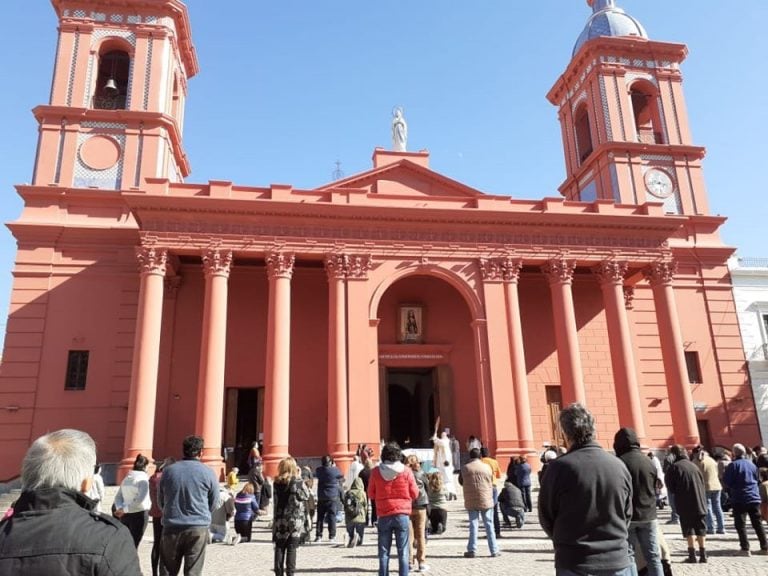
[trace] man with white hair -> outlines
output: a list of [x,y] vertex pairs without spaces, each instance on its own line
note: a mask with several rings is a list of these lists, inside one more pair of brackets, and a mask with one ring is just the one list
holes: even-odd
[[93,439],[83,431],[65,429],[50,433],[37,439],[28,450],[23,461],[21,474],[22,494],[0,525],[0,576],[67,576],[71,574],[88,574],[102,576],[142,576],[137,554],[130,532],[118,520],[95,511],[95,502],[85,495],[90,490],[96,458],[96,448]]
[[734,523],[739,537],[741,555],[750,556],[751,554],[746,532],[745,518],[748,514],[754,530],[759,540],[760,550],[757,554],[768,555],[768,546],[764,529],[761,522],[760,511],[761,498],[759,492],[759,477],[757,468],[746,455],[746,448],[738,443],[733,445],[733,460],[726,469],[722,480],[728,489],[733,508]]

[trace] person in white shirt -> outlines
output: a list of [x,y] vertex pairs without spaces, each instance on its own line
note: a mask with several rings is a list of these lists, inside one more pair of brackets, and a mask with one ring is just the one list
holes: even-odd
[[93,481],[89,492],[88,497],[95,501],[96,505],[94,509],[95,512],[102,513],[101,504],[105,496],[105,489],[103,477],[101,475],[101,464],[97,463],[94,468]]
[[122,482],[115,498],[115,515],[130,531],[137,549],[148,523],[148,515],[151,504],[149,493],[149,477],[146,470],[149,460],[140,453],[136,458],[132,469]]

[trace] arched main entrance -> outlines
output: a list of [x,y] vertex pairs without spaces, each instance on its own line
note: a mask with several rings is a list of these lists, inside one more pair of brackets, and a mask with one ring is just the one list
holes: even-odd
[[461,293],[444,279],[417,273],[398,280],[388,287],[380,299],[377,314],[379,319],[378,332],[381,438],[396,440],[403,446],[418,448],[431,447],[430,439],[439,420],[440,429],[448,427],[453,433],[462,438],[470,434],[480,435],[481,411],[477,382],[478,375],[475,346],[470,309]]

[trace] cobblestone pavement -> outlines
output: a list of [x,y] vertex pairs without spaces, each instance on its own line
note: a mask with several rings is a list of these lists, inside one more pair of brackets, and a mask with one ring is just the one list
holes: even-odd
[[[460,499],[450,503],[447,531],[443,535],[429,537],[427,548],[427,562],[431,568],[429,573],[439,575],[494,576],[499,575],[550,576],[555,573],[551,543],[540,528],[535,512],[527,515],[525,528],[521,529],[503,529],[500,543],[501,557],[490,558],[485,540],[479,542],[477,558],[471,559],[462,558],[466,548],[468,529],[467,516]],[[682,563],[686,556],[686,544],[677,527],[663,524],[669,517],[668,509],[660,512],[660,522],[671,550],[672,569],[676,576],[768,576],[768,556],[737,557],[738,541],[732,519],[727,515],[726,535],[708,537],[707,545],[710,560],[708,564],[687,565]],[[375,528],[367,528],[363,545],[349,550],[341,543],[341,536],[347,532],[340,526],[336,542],[323,542],[300,547],[298,553],[297,574],[330,574],[355,575],[376,574],[378,567]],[[242,543],[234,547],[221,544],[210,545],[207,549],[204,575],[208,576],[231,575],[272,575],[272,548],[268,520],[263,519],[254,523],[254,537],[252,543]],[[152,530],[150,525],[139,549],[143,572],[150,575],[150,553],[152,542]],[[390,564],[390,574],[397,574],[396,559]],[[753,535],[751,543],[754,551],[758,546]]]

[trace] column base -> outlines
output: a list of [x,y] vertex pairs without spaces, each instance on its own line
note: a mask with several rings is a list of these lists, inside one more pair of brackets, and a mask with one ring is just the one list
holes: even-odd
[[225,477],[225,467],[224,462],[220,454],[218,449],[210,449],[206,448],[201,456],[200,461],[214,471],[219,481],[223,481]]
[[290,455],[286,449],[279,449],[273,452],[266,452],[262,454],[263,468],[263,476],[268,476],[273,478],[277,476],[279,462]]
[[354,453],[347,451],[334,451],[330,453],[337,467],[345,476],[349,470],[351,463],[353,460]]
[[676,442],[681,445],[685,447],[689,451],[693,448],[700,444],[700,439],[698,435],[694,436],[685,436],[681,438],[676,438]]

